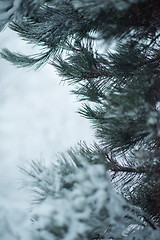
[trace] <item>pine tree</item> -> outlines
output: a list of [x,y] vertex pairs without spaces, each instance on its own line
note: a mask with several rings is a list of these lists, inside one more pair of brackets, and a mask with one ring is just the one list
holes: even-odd
[[41,52],[28,56],[11,52],[7,48],[2,51],[1,56],[19,67],[31,67],[38,68],[47,62],[54,66],[60,75],[73,87],[73,92],[82,103],[79,113],[91,121],[96,137],[96,143],[89,147],[85,144],[80,144],[74,149],[70,149],[67,154],[61,154],[56,163],[48,168],[39,162],[33,163],[31,169],[24,171],[29,175],[28,184],[34,189],[37,194],[35,199],[38,204],[33,210],[33,227],[30,238],[36,240],[87,240],[92,239],[135,240],[144,239],[158,240],[160,236],[160,142],[160,79],[159,74],[160,52],[159,48],[160,30],[160,23],[159,19],[160,7],[159,0],[54,0],[50,1],[21,1],[9,25],[11,29],[17,32],[22,38],[30,43],[40,46]]

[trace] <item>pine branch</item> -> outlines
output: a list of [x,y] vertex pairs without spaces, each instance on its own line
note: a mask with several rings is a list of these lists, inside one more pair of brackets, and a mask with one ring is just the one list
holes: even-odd
[[26,56],[22,54],[12,52],[7,49],[3,49],[1,53],[0,52],[1,57],[15,65],[20,68],[21,67],[34,67],[36,69],[40,68],[42,65],[46,63],[46,62],[50,57],[52,53],[50,50],[43,52],[42,52],[39,54],[34,54],[30,56]]

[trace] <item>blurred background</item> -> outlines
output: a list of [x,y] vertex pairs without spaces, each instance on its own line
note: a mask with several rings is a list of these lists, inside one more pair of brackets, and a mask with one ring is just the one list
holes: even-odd
[[[29,205],[30,196],[26,189],[21,189],[22,181],[23,176],[19,170],[19,166],[23,167],[32,160],[43,159],[47,163],[56,161],[56,154],[59,152],[64,152],[69,148],[75,146],[78,142],[83,141],[91,143],[93,139],[93,134],[88,121],[79,116],[76,112],[80,105],[74,96],[69,93],[72,87],[68,87],[66,83],[62,82],[53,68],[49,64],[37,71],[29,69],[18,69],[6,61],[0,58],[0,187],[1,191],[0,200],[0,208],[3,213],[0,218],[3,218],[3,223],[0,228],[0,236],[2,236],[2,228],[8,228],[7,226],[14,224],[14,228],[19,228],[19,223],[22,223],[25,218]],[[11,30],[6,29],[0,33],[0,43],[1,49],[5,47],[13,51],[17,51],[23,53],[29,53],[35,50],[23,41]],[[3,235],[2,239],[10,240],[9,235]],[[8,229],[5,234],[12,231]]]

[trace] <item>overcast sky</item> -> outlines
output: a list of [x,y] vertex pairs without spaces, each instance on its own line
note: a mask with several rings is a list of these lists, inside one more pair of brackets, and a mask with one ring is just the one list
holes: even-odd
[[[29,194],[23,190],[19,190],[21,176],[19,172],[18,165],[22,166],[29,161],[43,158],[46,162],[51,161],[55,161],[55,154],[66,150],[80,141],[92,142],[93,137],[89,122],[75,113],[78,109],[78,104],[74,96],[70,96],[68,84],[60,84],[61,80],[56,74],[52,66],[48,65],[37,71],[26,69],[19,69],[0,58],[0,187],[1,191],[0,200],[0,204],[13,209],[15,205],[19,207],[25,205]],[[0,33],[0,44],[1,48],[6,47],[14,51],[25,52],[30,52],[34,50],[18,38],[15,33],[8,29]]]

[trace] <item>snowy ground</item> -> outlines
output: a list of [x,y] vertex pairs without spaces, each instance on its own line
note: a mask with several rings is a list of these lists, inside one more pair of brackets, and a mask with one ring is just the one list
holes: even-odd
[[[55,160],[55,154],[67,150],[70,146],[74,146],[77,142],[81,141],[91,142],[93,138],[89,122],[75,113],[78,108],[78,104],[75,98],[69,94],[69,87],[65,84],[60,84],[60,80],[51,66],[46,66],[37,72],[26,69],[18,69],[2,59],[0,59],[0,177],[0,187],[1,193],[0,197],[1,213],[1,219],[4,223],[0,228],[0,240],[11,240],[7,235],[2,234],[2,229],[7,232],[7,225],[5,226],[4,216],[8,215],[10,222],[14,221],[18,226],[18,221],[22,221],[20,217],[15,216],[16,211],[25,212],[28,207],[28,194],[24,189],[20,190],[22,176],[19,171],[18,166],[22,166],[31,160],[43,158],[46,162]],[[14,51],[18,50],[22,52],[32,51],[31,48],[17,38],[16,34],[7,29],[0,33],[0,44],[1,48],[6,47]]]

